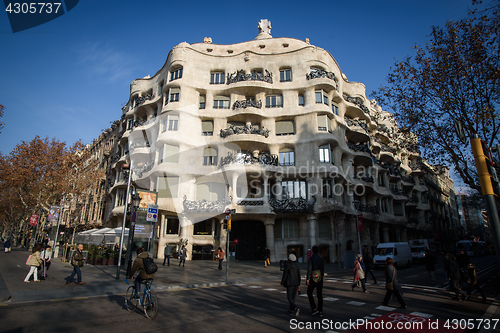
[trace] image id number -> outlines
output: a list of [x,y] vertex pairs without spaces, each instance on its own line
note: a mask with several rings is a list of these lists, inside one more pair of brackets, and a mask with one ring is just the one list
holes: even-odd
[[19,3],[9,3],[7,7],[6,6],[6,11],[10,14],[14,13],[15,14],[23,13],[24,14],[39,14],[46,13],[48,14],[55,13],[57,14],[60,8],[61,3],[50,3],[52,2],[44,3],[26,3],[28,2]]

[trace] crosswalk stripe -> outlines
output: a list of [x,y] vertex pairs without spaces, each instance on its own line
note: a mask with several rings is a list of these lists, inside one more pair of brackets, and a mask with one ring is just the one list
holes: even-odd
[[378,317],[382,316],[382,314],[373,313],[369,316]]
[[379,310],[388,311],[392,311],[396,310],[396,308],[387,306],[379,306],[375,308],[375,309]]
[[367,304],[363,302],[351,301],[346,303],[347,304],[353,305],[357,306],[360,306],[365,304]]
[[264,289],[262,290],[269,291],[274,291],[278,289],[272,288],[266,288],[268,289]]
[[249,286],[249,288],[255,288],[253,289],[262,288],[261,286],[260,286]]
[[365,319],[372,320],[377,318],[369,316],[364,316]]
[[323,299],[326,301],[336,301],[340,299],[336,298],[327,297]]
[[432,314],[428,314],[419,312],[411,312],[413,313],[409,313],[412,315],[426,318],[430,318],[434,316]]

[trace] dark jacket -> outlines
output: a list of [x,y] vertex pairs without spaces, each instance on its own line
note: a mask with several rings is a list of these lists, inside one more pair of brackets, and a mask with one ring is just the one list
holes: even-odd
[[477,274],[476,269],[473,263],[469,262],[466,268],[467,270],[467,281],[465,282],[472,284],[470,285],[474,285],[478,284],[478,278]]
[[77,249],[74,253],[71,260],[71,265],[77,267],[83,267],[84,263],[84,258],[82,252],[81,252]]
[[132,268],[129,275],[129,278],[132,278],[137,270],[139,270],[140,271],[139,276],[140,278],[145,279],[154,279],[155,274],[147,274],[144,269],[144,266],[143,259],[149,257],[148,253],[144,251],[140,253],[134,261],[133,264]]
[[313,254],[311,258],[309,259],[307,269],[306,280],[311,280],[311,275],[312,271],[317,270],[319,269],[321,272],[321,276],[323,280],[324,274],[324,262],[322,258],[317,254]]
[[401,293],[402,291],[401,286],[398,279],[397,272],[396,268],[392,265],[387,265],[385,269],[386,283],[388,283],[393,282],[393,286],[395,290],[397,290]]
[[365,254],[365,263],[366,271],[373,271],[373,258],[372,256],[367,254],[366,256]]
[[426,270],[431,271],[435,271],[435,257],[430,253],[427,254],[425,258]]
[[292,261],[286,261],[285,264],[284,271],[282,277],[281,284],[285,287],[296,287],[300,286],[300,279],[301,281],[300,271],[299,267],[295,261],[291,262]]
[[454,260],[452,259],[449,264],[448,277],[449,279],[454,280],[460,280],[460,269],[458,263]]

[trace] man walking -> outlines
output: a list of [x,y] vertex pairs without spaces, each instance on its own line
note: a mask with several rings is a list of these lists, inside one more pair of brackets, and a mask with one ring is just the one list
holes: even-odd
[[[323,297],[322,293],[324,272],[324,263],[323,259],[319,255],[319,247],[315,245],[312,249],[313,254],[309,260],[308,265],[306,277],[306,283],[308,286],[307,290],[307,294],[312,312],[311,313],[312,316],[318,315],[319,317],[323,317]],[[318,304],[317,308],[315,302],[313,295],[314,288],[317,290]]]
[[448,278],[450,281],[450,285],[453,289],[455,292],[458,301],[467,300],[469,296],[468,297],[467,293],[462,290],[461,289],[459,282],[460,282],[460,269],[458,264],[454,256],[450,254],[448,254],[449,263]]
[[288,313],[293,316],[298,317],[300,311],[297,307],[295,302],[295,298],[299,287],[301,278],[300,274],[300,270],[296,262],[296,257],[294,254],[290,254],[287,261],[284,266],[284,271],[282,276],[281,285],[285,287],[287,292],[287,297],[289,304],[289,308]]
[[270,266],[270,251],[266,245],[264,252],[265,258],[265,267]]
[[79,268],[83,267],[84,261],[84,257],[82,252],[83,248],[83,244],[79,244],[71,259],[71,264],[74,268],[72,273],[68,279],[66,284],[70,284],[69,285],[73,284],[73,279],[76,274],[77,276],[77,284],[82,285],[86,282],[82,282],[81,273],[81,269]]
[[170,263],[170,257],[172,248],[168,245],[170,244],[166,244],[165,248],[164,249],[164,260],[163,265],[165,265],[165,261],[167,260],[167,264],[169,267]]

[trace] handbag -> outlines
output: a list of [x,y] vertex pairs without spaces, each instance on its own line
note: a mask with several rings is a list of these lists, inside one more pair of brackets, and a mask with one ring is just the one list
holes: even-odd
[[396,271],[394,267],[392,282],[386,282],[386,287],[385,285],[386,290],[391,290],[391,292],[394,288],[394,281],[395,271]]
[[29,262],[32,256],[33,255],[29,255],[29,256],[26,262],[26,265],[29,265]]

